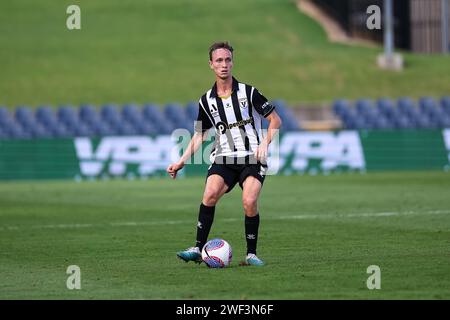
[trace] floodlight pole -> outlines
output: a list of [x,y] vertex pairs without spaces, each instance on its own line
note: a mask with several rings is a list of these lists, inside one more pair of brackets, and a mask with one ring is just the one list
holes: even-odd
[[392,0],[384,0],[384,39],[385,55],[387,59],[391,59],[393,52],[393,13]]
[[384,53],[378,56],[377,61],[379,67],[390,70],[394,70],[399,71],[403,69],[403,59],[401,55],[402,54],[394,53],[394,46],[393,5],[393,0],[384,0],[383,4],[384,24]]
[[449,26],[449,4],[448,0],[441,0],[442,16],[442,50],[444,54],[447,54],[449,50],[448,32]]

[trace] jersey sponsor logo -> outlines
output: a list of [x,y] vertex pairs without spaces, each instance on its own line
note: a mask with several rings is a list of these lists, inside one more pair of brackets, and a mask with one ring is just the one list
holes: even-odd
[[226,131],[228,127],[227,124],[221,121],[217,123],[216,124],[216,129],[219,134],[224,134]]
[[245,125],[253,123],[253,118],[249,118],[249,119],[242,120],[231,124],[227,124],[221,121],[216,124],[216,128],[218,133],[223,134],[225,133],[227,129],[232,129],[232,128],[245,126]]

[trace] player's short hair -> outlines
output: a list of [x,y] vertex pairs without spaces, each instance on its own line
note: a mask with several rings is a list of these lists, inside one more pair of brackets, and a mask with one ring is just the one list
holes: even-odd
[[211,62],[212,60],[212,54],[215,50],[223,48],[229,50],[233,55],[233,50],[234,50],[230,43],[226,41],[222,41],[224,42],[216,42],[211,45],[209,49],[209,58]]

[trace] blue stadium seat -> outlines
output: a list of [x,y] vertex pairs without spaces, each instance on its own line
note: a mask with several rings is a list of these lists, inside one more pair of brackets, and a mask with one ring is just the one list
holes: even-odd
[[382,115],[380,115],[375,119],[373,121],[372,129],[378,129],[382,130],[391,129],[394,127],[392,123],[385,117]]
[[429,97],[421,97],[419,100],[419,107],[422,113],[424,113],[428,115],[436,109],[437,109],[437,103],[433,98]]
[[374,110],[373,103],[370,99],[358,99],[355,103],[355,107],[357,112],[361,115],[373,114]]
[[94,106],[87,104],[82,104],[79,109],[78,115],[80,121],[88,126],[92,129],[93,129],[93,127],[97,126],[99,122],[103,122],[102,121],[99,114]]
[[72,106],[60,106],[57,111],[57,119],[58,119],[60,123],[64,124],[69,130],[75,128],[78,124],[79,120],[77,114],[75,110]]
[[11,116],[7,109],[4,107],[0,107],[0,125],[5,122],[9,120],[10,118],[11,120]]
[[450,96],[446,96],[448,97],[442,97],[440,103],[441,104],[441,108],[446,114],[450,116]]
[[33,125],[25,129],[25,131],[29,132],[32,138],[42,139],[47,138],[53,138],[53,136],[52,132],[47,129],[40,124],[38,123],[34,123]]
[[54,126],[49,128],[50,131],[55,138],[69,138],[73,137],[73,134],[61,123],[59,123]]
[[443,117],[438,120],[438,127],[441,128],[450,128],[450,115],[445,114]]
[[109,126],[104,122],[99,121],[94,123],[93,124],[91,127],[93,134],[94,137],[98,137],[113,136],[118,135],[118,132]]
[[100,112],[101,119],[103,119],[106,123],[112,127],[118,127],[122,124],[122,120],[119,112],[118,111],[117,106],[110,104],[106,104],[101,107]]
[[376,107],[378,111],[378,113],[382,114],[384,116],[389,119],[393,117],[395,112],[395,105],[393,101],[387,98],[381,98],[376,101]]
[[191,121],[187,118],[186,114],[185,109],[180,106],[180,105],[171,103],[167,105],[164,110],[164,113],[167,119],[168,119],[173,123],[176,128],[183,128],[188,129],[194,125],[192,124],[190,125]]
[[14,125],[14,121],[12,117],[8,111],[5,107],[0,107],[0,127],[2,139],[7,139],[12,137],[9,130],[7,129],[11,126]]
[[44,126],[47,130],[51,131],[51,129],[58,125],[58,121],[51,107],[47,106],[41,106],[39,107],[38,107],[35,113],[35,117],[38,123],[39,123]]
[[76,137],[90,137],[94,136],[94,133],[86,124],[79,122],[76,126],[72,128],[72,132],[75,138]]
[[357,116],[347,116],[344,121],[344,128],[349,130],[353,130],[368,129],[368,125],[365,121],[364,118]]
[[195,121],[196,120],[198,115],[199,105],[198,103],[191,102],[187,104],[186,109],[186,114],[191,121]]
[[32,110],[28,107],[22,106],[20,106],[16,108],[15,113],[15,118],[18,123],[23,127],[26,128],[31,126],[35,123],[35,119]]
[[401,114],[409,117],[415,108],[416,109],[415,105],[412,99],[407,97],[402,97],[397,100],[397,107]]
[[142,116],[141,112],[137,106],[133,104],[127,104],[123,106],[122,111],[122,118],[131,123],[136,123],[142,120],[143,117]]
[[436,127],[436,124],[433,124],[428,117],[422,115],[411,119],[413,123],[413,127],[416,128],[426,129]]
[[123,122],[117,127],[119,135],[124,136],[128,136],[137,135],[138,133],[136,129],[130,124],[126,122]]
[[174,128],[173,124],[169,121],[167,121],[162,113],[156,105],[152,104],[145,104],[142,112],[145,120],[148,121],[156,127],[158,134],[171,134]]
[[13,121],[7,123],[6,124],[3,130],[7,134],[9,138],[14,139],[31,139],[32,137],[30,133],[23,130],[22,126],[17,123]]
[[138,134],[143,135],[154,135],[158,134],[158,131],[156,127],[149,122],[147,121],[141,121],[137,123],[136,122],[135,127],[136,129]]
[[349,109],[350,109],[350,105],[348,101],[343,99],[338,99],[333,102],[332,107],[334,114],[341,118],[348,113]]
[[413,128],[413,124],[407,116],[400,116],[394,119],[394,124],[395,128],[400,129]]

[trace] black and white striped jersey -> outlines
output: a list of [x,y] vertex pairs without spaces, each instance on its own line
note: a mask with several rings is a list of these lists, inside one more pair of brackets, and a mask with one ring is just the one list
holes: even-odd
[[275,108],[257,89],[251,86],[240,82],[233,78],[232,91],[231,96],[222,98],[217,95],[217,88],[216,84],[199,99],[199,111],[197,121],[195,127],[195,132],[203,132],[215,126],[216,133],[215,138],[215,145],[212,151],[212,157],[222,156],[229,157],[244,157],[253,154],[263,137],[262,124],[262,117],[267,117]]

